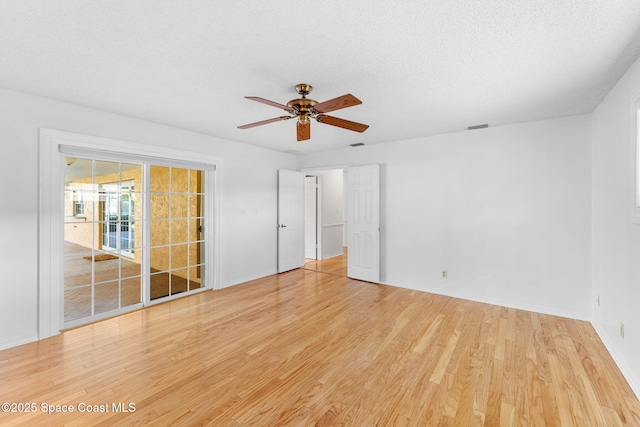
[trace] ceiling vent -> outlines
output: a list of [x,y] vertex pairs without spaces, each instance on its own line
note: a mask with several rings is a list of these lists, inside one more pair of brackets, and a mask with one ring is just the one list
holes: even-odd
[[468,125],[467,130],[473,130],[485,128],[488,128],[489,125],[487,124],[480,124],[478,125],[469,126]]

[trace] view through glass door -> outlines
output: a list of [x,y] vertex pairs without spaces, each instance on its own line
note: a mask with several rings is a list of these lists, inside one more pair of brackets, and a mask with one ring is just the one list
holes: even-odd
[[149,258],[150,296],[152,300],[201,288],[203,283],[203,261],[204,194],[203,171],[159,166],[150,166],[150,254]]
[[102,249],[109,251],[116,251],[121,250],[121,255],[133,258],[133,250],[135,245],[134,192],[135,185],[133,180],[121,182],[100,184],[101,215],[102,217]]
[[68,327],[129,310],[149,302],[200,289],[204,283],[204,170],[77,158],[67,156],[65,164],[64,233],[64,324]]

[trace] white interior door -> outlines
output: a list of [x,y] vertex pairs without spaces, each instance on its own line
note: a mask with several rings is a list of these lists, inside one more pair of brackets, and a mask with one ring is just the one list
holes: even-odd
[[278,170],[278,271],[279,273],[304,266],[305,245],[304,232],[304,206],[305,178],[303,173],[286,170]]
[[347,179],[348,251],[348,276],[355,279],[373,282],[380,282],[379,235],[380,231],[379,224],[379,165],[367,165],[348,168]]
[[310,259],[318,259],[318,235],[317,218],[318,178],[317,176],[306,176],[305,179],[305,258]]

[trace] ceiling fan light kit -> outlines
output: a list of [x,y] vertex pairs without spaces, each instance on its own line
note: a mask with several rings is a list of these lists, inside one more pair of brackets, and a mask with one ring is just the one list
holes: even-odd
[[326,124],[358,132],[364,132],[369,126],[367,125],[327,115],[325,113],[361,104],[362,102],[354,96],[350,94],[345,95],[319,103],[315,100],[305,97],[312,91],[312,86],[306,83],[302,83],[295,86],[296,92],[302,97],[291,100],[285,105],[258,97],[248,96],[244,98],[282,109],[292,115],[288,116],[282,116],[240,126],[237,127],[241,129],[246,129],[270,123],[297,118],[296,132],[298,141],[302,141],[310,139],[310,119],[313,119],[320,123]]

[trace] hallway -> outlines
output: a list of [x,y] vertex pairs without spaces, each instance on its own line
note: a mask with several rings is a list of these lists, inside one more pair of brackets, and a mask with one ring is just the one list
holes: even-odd
[[303,269],[346,277],[347,273],[348,260],[347,256],[347,247],[344,247],[344,251],[343,255],[330,258],[323,260],[306,259]]

